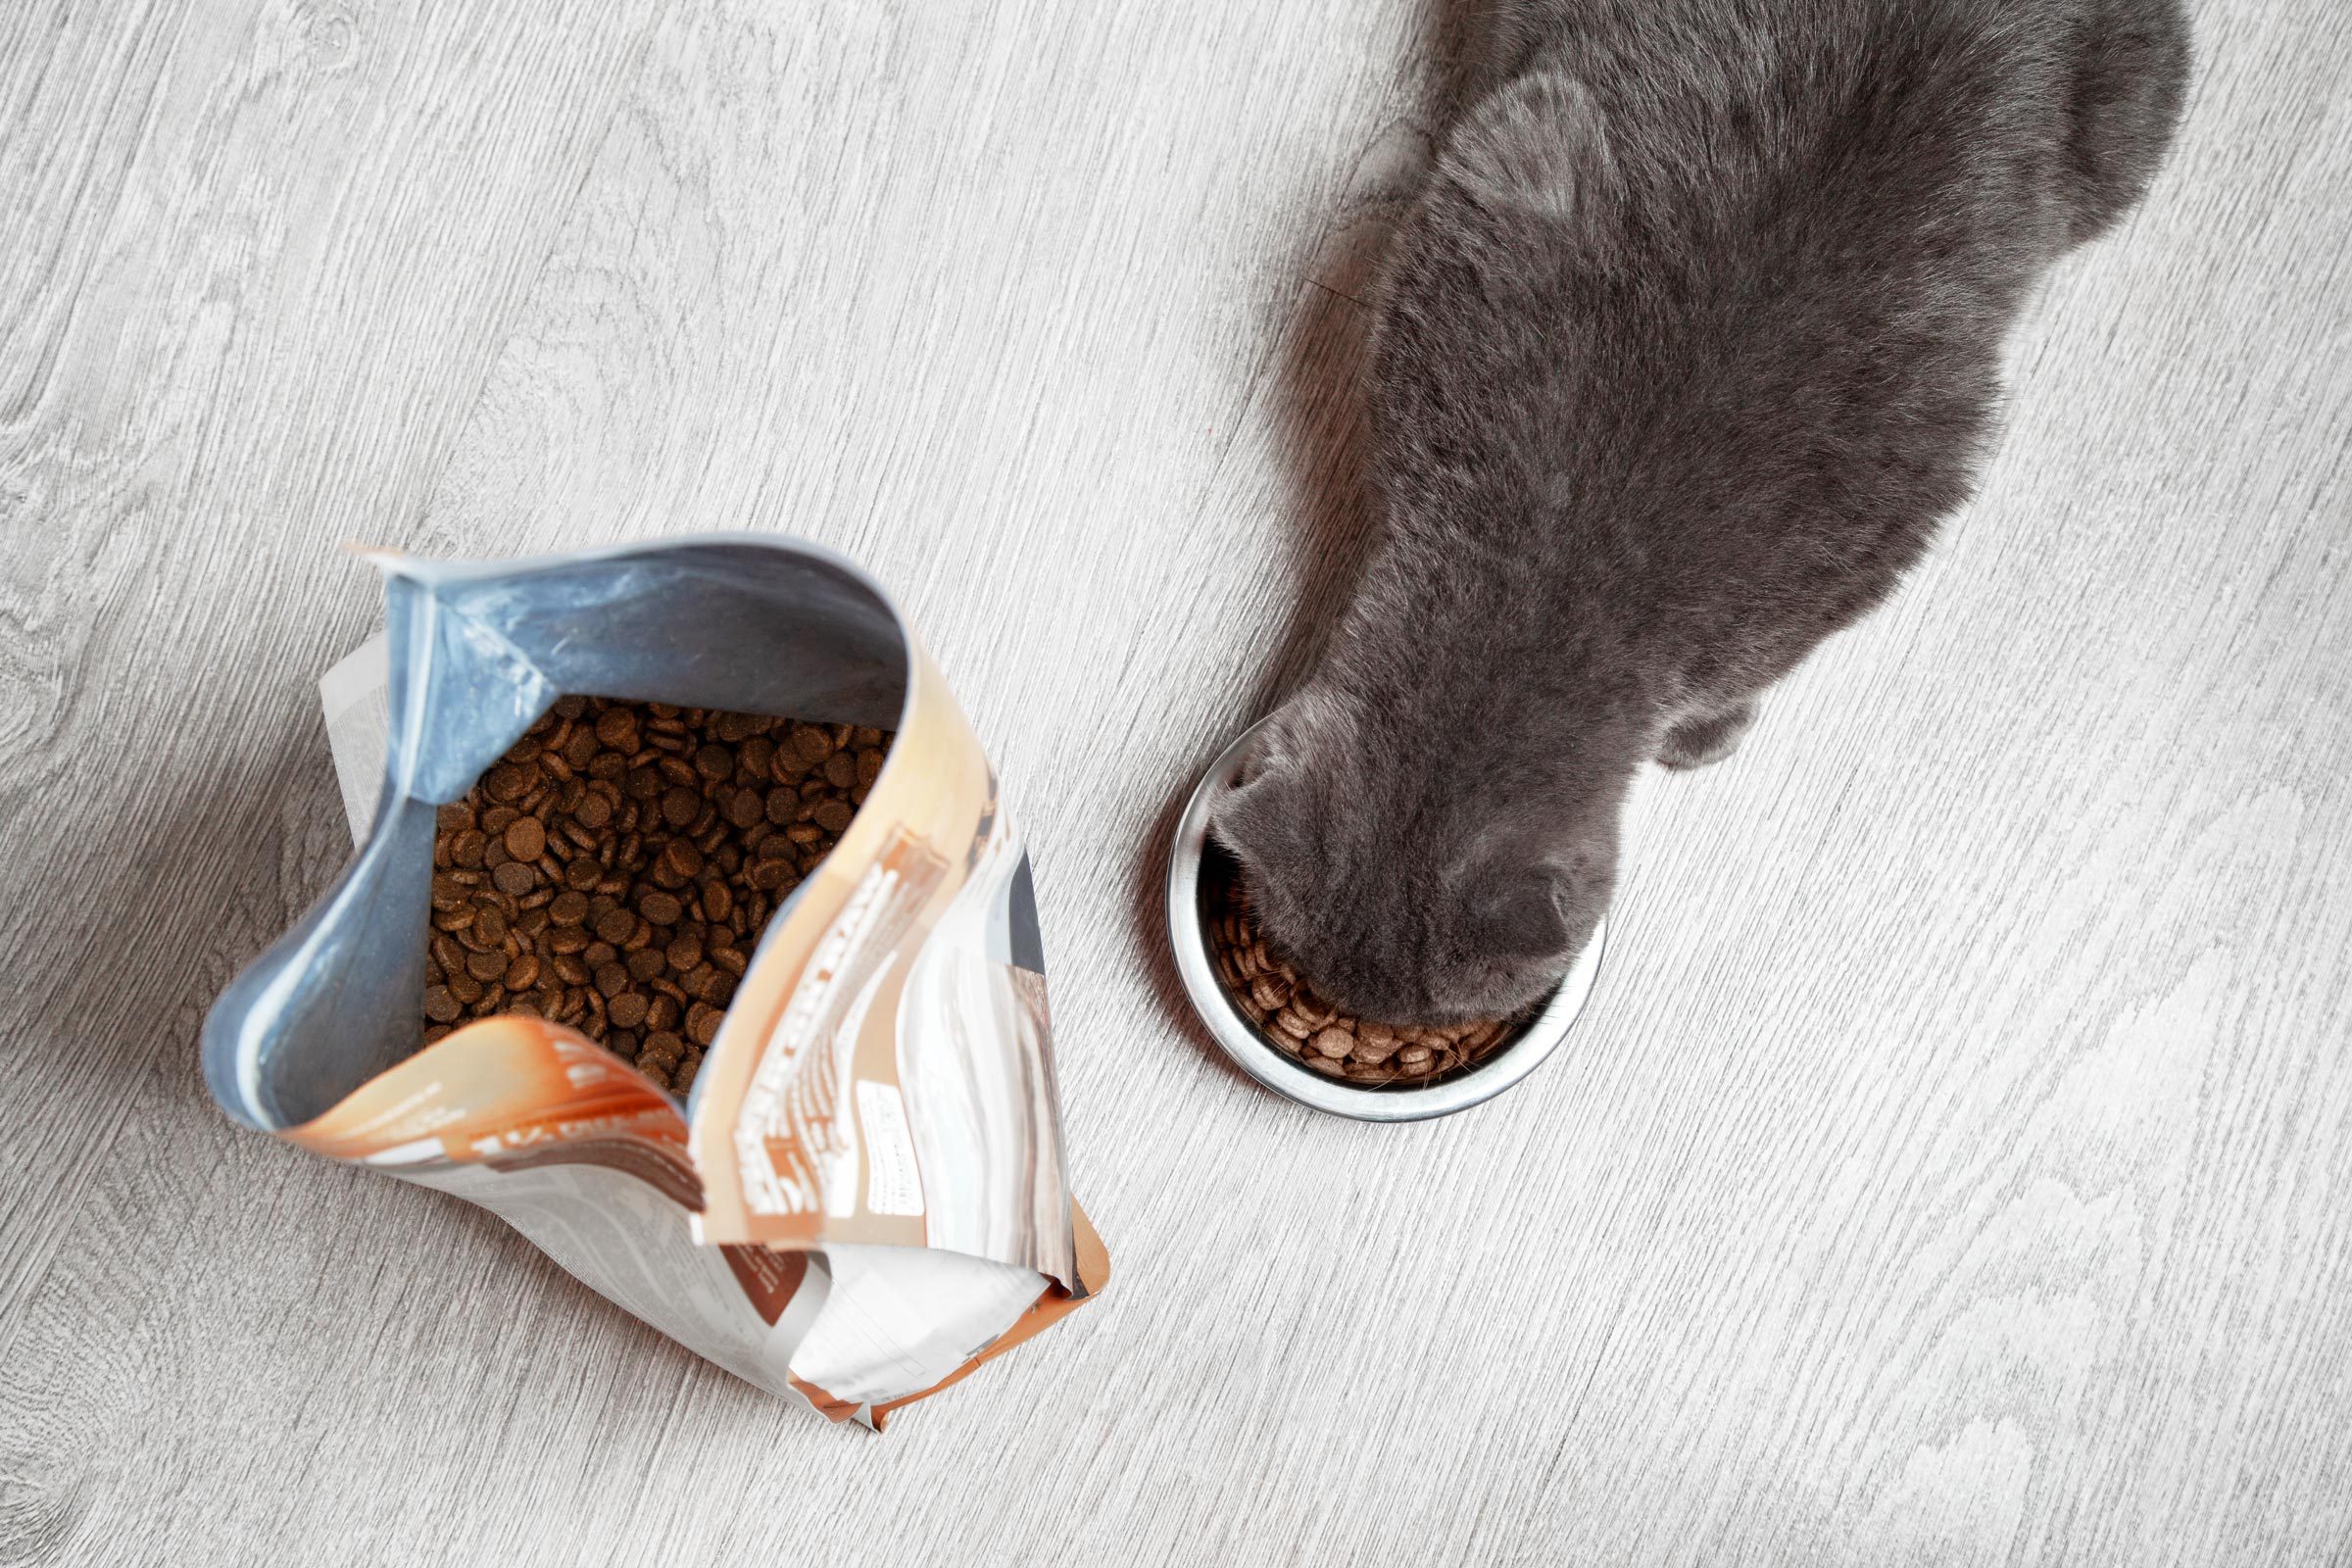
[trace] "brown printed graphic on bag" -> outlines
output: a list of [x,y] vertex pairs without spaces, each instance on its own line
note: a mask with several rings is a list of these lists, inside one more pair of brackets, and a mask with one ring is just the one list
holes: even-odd
[[897,1094],[895,1017],[907,957],[900,944],[948,870],[945,858],[901,830],[859,877],[795,980],[782,1015],[764,1037],[737,1120],[736,1171],[755,1237],[769,1244],[814,1239],[825,1230],[827,1187],[857,1195],[861,1241],[923,1245],[921,1180],[901,1112],[895,1124],[874,1108],[883,1093]]

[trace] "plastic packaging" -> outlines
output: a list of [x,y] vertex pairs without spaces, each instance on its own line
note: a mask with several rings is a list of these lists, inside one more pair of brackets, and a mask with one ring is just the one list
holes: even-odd
[[[1064,1314],[1105,1283],[1107,1254],[1068,1194],[1053,1068],[1042,945],[1026,855],[974,735],[930,660],[879,586],[841,559],[795,540],[733,534],[512,563],[434,563],[371,554],[387,580],[387,633],[321,682],[358,851],[318,905],[232,982],[207,1017],[202,1051],[209,1089],[231,1118],[305,1148],[465,1198],[502,1216],[570,1272],[638,1317],[760,1387],[872,1425]],[[532,1016],[483,1018],[426,1048],[420,1019],[435,818],[566,692],[895,729],[889,760],[839,844],[770,918],[685,1105],[580,1033]]]

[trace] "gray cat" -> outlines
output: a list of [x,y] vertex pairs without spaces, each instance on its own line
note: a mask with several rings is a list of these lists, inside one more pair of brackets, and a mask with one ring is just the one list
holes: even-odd
[[2171,0],[1515,0],[1495,15],[1478,96],[1452,129],[1395,245],[1373,343],[1372,468],[1388,530],[1321,668],[1278,715],[1211,821],[1239,861],[1261,928],[1334,1000],[1374,1019],[1437,1023],[1511,1012],[1546,993],[1590,938],[1614,887],[1622,799],[1643,761],[1692,768],[1731,754],[1754,719],[1759,693],[1884,598],[1968,490],[1990,424],[2001,337],[2026,292],[2057,256],[2109,227],[2141,194],[2172,138],[2189,63],[2186,25]]

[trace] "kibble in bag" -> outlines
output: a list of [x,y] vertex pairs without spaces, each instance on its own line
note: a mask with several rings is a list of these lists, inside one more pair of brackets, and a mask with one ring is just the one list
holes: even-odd
[[232,1118],[313,1151],[460,1196],[499,1214],[582,1281],[653,1326],[761,1388],[871,1425],[1054,1321],[1105,1283],[1108,1258],[1068,1192],[1057,1115],[1040,935],[1026,858],[970,727],[888,596],[848,563],[796,541],[739,534],[509,564],[424,563],[383,554],[388,626],[380,652],[347,661],[325,682],[332,736],[359,849],[320,904],[232,983],[207,1018],[202,1051],[211,1093]]

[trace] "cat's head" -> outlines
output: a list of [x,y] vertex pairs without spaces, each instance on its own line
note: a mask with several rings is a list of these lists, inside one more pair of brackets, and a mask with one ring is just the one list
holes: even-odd
[[1239,777],[1212,808],[1211,831],[1242,866],[1244,891],[1260,930],[1324,996],[1359,1016],[1396,1023],[1434,1024],[1508,1014],[1538,1000],[1557,983],[1592,937],[1614,889],[1620,802],[1631,767],[1606,757],[1588,768],[1534,758],[1467,760],[1453,747],[1427,748],[1382,714],[1311,688],[1281,710],[1259,733]]

